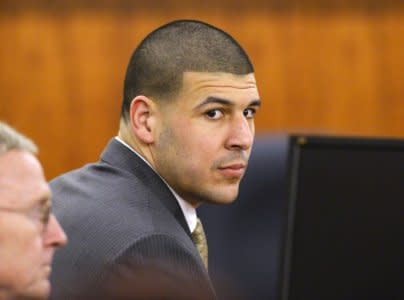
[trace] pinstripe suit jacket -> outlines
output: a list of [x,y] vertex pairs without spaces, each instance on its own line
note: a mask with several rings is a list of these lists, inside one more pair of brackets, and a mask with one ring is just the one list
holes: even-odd
[[[140,158],[113,138],[102,154],[99,162],[85,166],[54,179],[50,184],[53,194],[54,212],[69,238],[68,246],[56,252],[53,262],[51,280],[52,285],[51,300],[80,299],[94,297],[94,292],[102,290],[107,280],[121,266],[126,268],[125,274],[130,274],[128,282],[135,286],[138,281],[142,287],[149,284],[143,275],[145,270],[154,272],[153,279],[161,276],[162,281],[175,280],[178,286],[189,287],[198,287],[198,299],[214,298],[214,292],[207,273],[192,240],[185,218],[175,198],[161,178]],[[155,282],[158,288],[158,278]]]

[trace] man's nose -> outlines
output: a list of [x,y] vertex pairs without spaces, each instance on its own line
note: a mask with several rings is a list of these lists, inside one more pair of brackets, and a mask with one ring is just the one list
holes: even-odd
[[239,150],[247,150],[251,148],[253,142],[254,136],[254,121],[248,120],[243,114],[242,116],[238,116],[233,119],[230,127],[229,134],[228,138],[226,142],[226,147],[230,150],[238,149]]
[[61,247],[67,244],[67,237],[65,233],[61,227],[55,216],[52,214],[50,217],[49,222],[44,233],[44,242],[46,246],[55,248],[57,247]]

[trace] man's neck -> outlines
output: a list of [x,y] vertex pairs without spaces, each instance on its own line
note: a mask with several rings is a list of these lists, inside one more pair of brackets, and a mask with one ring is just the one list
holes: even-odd
[[190,230],[192,232],[196,226],[196,211],[192,204],[186,201],[178,195],[168,183],[155,169],[152,165],[143,155],[143,154],[138,152],[133,146],[122,139],[121,135],[117,135],[116,139],[134,152],[134,154],[138,156],[147,163],[162,180],[167,186],[170,190],[176,199],[181,208],[182,211],[185,217]]
[[148,145],[145,145],[136,140],[130,132],[129,128],[126,126],[129,126],[123,122],[125,121],[121,121],[120,128],[117,137],[128,146],[138,154],[145,160],[146,160],[151,167],[155,170],[155,164],[153,160],[153,156]]

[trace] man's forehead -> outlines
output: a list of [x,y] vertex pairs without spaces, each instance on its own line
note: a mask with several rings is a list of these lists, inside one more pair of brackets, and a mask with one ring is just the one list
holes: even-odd
[[[41,165],[34,155],[27,152],[19,151],[10,151],[0,156],[0,198],[5,202],[11,202],[9,204],[20,206],[30,205],[44,198],[48,198],[50,193],[49,188],[44,177]],[[16,203],[17,201],[22,203]]]
[[26,151],[16,150],[12,150],[0,155],[0,176],[5,176],[9,177],[18,176],[22,178],[34,176],[43,176],[42,168],[37,158],[32,154]]
[[246,103],[260,99],[259,96],[254,74],[238,75],[228,73],[192,72],[184,72],[183,83],[182,88],[178,96],[182,104],[188,103],[188,105],[194,106],[210,97],[218,97],[242,103]]
[[186,89],[189,85],[193,86],[197,85],[198,86],[227,86],[244,89],[245,88],[256,88],[256,82],[255,78],[254,73],[251,73],[243,75],[239,75],[230,73],[218,72],[199,72],[187,71],[183,73],[183,87]]

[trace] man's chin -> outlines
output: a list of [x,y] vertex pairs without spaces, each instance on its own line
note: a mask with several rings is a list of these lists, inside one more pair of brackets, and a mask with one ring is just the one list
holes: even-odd
[[219,190],[214,194],[206,201],[204,202],[214,204],[224,205],[233,203],[236,199],[238,194],[238,186],[236,187],[228,187],[227,190]]
[[17,297],[14,299],[24,300],[22,299],[31,300],[43,300],[48,299],[50,292],[50,283],[48,279],[44,279],[26,289],[19,291]]
[[203,203],[223,205],[233,203],[237,197],[239,188],[238,182],[234,184],[227,184],[206,186],[197,190],[187,191],[180,191],[179,194],[182,198],[189,202],[196,207]]

